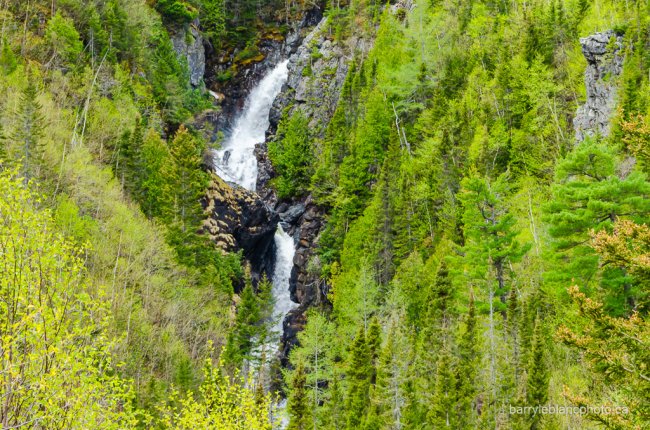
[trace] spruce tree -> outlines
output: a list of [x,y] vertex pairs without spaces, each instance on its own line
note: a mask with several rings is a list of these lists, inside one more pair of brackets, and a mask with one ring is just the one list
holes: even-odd
[[503,175],[493,182],[475,175],[462,180],[463,190],[460,196],[464,209],[463,218],[466,241],[464,250],[471,278],[484,282],[487,278],[489,269],[494,271],[497,283],[496,294],[501,298],[501,303],[505,305],[507,294],[507,281],[510,264],[519,261],[531,246],[521,244],[516,238],[520,232],[516,226],[516,220],[505,203],[507,192],[507,175]]
[[13,133],[12,138],[17,145],[20,153],[23,157],[22,164],[22,173],[25,179],[28,180],[38,175],[41,166],[43,162],[43,151],[41,139],[43,137],[44,121],[41,111],[42,107],[38,99],[38,90],[34,81],[34,78],[30,75],[26,86],[21,95],[16,113],[16,118],[17,126]]
[[434,395],[432,400],[433,404],[428,415],[428,420],[434,428],[456,428],[456,416],[455,412],[457,401],[457,385],[452,356],[449,345],[444,344],[438,356],[436,378]]
[[138,194],[138,200],[143,211],[149,218],[160,217],[171,210],[171,203],[165,176],[164,171],[171,161],[169,151],[166,144],[155,130],[149,129],[144,136],[141,154],[141,174],[140,191]]
[[201,208],[199,202],[207,184],[207,175],[201,170],[202,156],[202,146],[186,127],[181,126],[170,143],[170,154],[172,158],[172,163],[169,181],[171,187],[170,191],[174,197],[173,217],[175,221],[179,223],[183,232],[198,224],[201,214]]
[[410,378],[409,366],[411,360],[409,348],[409,340],[401,328],[401,318],[395,318],[390,321],[386,340],[379,355],[376,372],[376,382],[371,393],[371,404],[362,427],[367,430],[390,428],[402,428],[404,424],[403,417],[406,404],[406,385]]
[[17,60],[15,55],[11,47],[6,38],[3,38],[2,45],[0,52],[0,68],[6,76],[14,71],[17,67]]
[[240,302],[237,308],[237,312],[234,327],[230,330],[224,352],[224,359],[229,365],[240,366],[246,358],[247,361],[251,359],[254,346],[254,339],[259,332],[260,310],[260,305],[250,282],[247,282],[240,295]]
[[[545,353],[546,345],[544,340],[543,321],[538,314],[535,320],[535,325],[530,355],[530,361],[528,367],[528,374],[526,396],[527,404],[533,406],[540,406],[545,405],[548,399],[548,394],[549,374],[545,359]],[[531,422],[531,429],[538,429],[542,414],[536,414],[530,418]]]
[[371,380],[374,370],[372,363],[372,357],[365,337],[363,326],[360,326],[349,353],[347,377],[348,377],[348,387],[346,401],[346,417],[347,429],[352,430],[358,429],[367,411],[369,403],[369,393],[371,385]]
[[476,310],[473,294],[470,292],[470,300],[467,314],[465,320],[465,327],[462,333],[458,344],[459,356],[459,362],[456,370],[457,394],[458,398],[457,413],[457,418],[460,428],[470,428],[474,422],[475,412],[475,402],[478,391],[476,384],[477,380],[479,361],[478,329],[477,325]]
[[286,430],[306,430],[311,428],[311,421],[310,416],[308,396],[306,384],[306,371],[303,363],[299,362],[292,374],[290,388],[290,393],[287,405],[290,418],[290,423]]
[[381,327],[377,318],[378,317],[373,317],[370,324],[368,328],[368,332],[366,336],[368,346],[370,355],[372,361],[373,369],[373,373],[371,379],[371,381],[374,385],[376,377],[376,367],[378,362],[378,358],[381,351],[382,336]]

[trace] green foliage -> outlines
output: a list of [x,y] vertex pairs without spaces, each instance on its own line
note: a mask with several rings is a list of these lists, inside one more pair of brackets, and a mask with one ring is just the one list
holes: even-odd
[[300,109],[295,109],[289,118],[285,118],[278,128],[278,137],[268,144],[268,155],[277,173],[273,183],[277,191],[279,198],[285,198],[299,196],[305,193],[311,176],[313,157],[311,151],[311,144],[308,120]]
[[464,209],[463,215],[464,229],[466,240],[464,250],[470,279],[474,279],[480,282],[489,282],[489,271],[493,271],[497,282],[496,288],[488,284],[489,289],[495,288],[494,292],[501,297],[501,302],[506,303],[508,270],[512,263],[519,261],[531,246],[522,246],[517,239],[516,221],[513,215],[499,203],[503,201],[505,196],[507,178],[502,176],[491,184],[483,179],[475,176],[465,178],[462,182],[463,189],[459,197]]
[[[538,313],[535,319],[533,337],[531,345],[530,361],[528,367],[527,375],[526,398],[528,404],[533,405],[545,405],[548,399],[548,385],[549,383],[548,366],[545,360],[547,346],[544,338],[543,323]],[[534,429],[538,428],[542,417],[541,415],[536,415],[531,417],[531,428]]]
[[16,151],[22,159],[23,168],[22,173],[26,180],[27,180],[39,175],[43,162],[43,145],[41,141],[44,131],[44,119],[41,112],[42,106],[38,99],[38,90],[33,78],[29,78],[27,84],[21,95],[15,115],[16,127],[11,137],[14,142]]
[[311,428],[310,411],[308,405],[306,385],[306,376],[304,366],[300,361],[296,368],[292,373],[291,383],[290,381],[291,393],[288,402],[288,410],[290,417],[290,422],[287,430],[306,430]]
[[159,406],[161,417],[156,423],[157,428],[168,429],[179,429],[188,430],[202,428],[220,430],[272,430],[270,415],[272,401],[270,395],[258,396],[254,389],[250,388],[253,382],[251,378],[240,378],[237,373],[233,380],[224,374],[221,365],[214,366],[209,359],[205,363],[203,373],[204,381],[199,390],[199,396],[195,396],[191,391],[182,397],[176,389],[171,391],[168,403]]
[[9,74],[16,70],[17,66],[17,59],[14,53],[12,48],[9,44],[5,38],[2,42],[2,47],[0,51],[0,66],[4,74]]
[[[557,268],[552,279],[557,282],[561,281],[565,287],[572,279],[584,287],[594,287],[595,275],[598,270],[598,257],[586,243],[590,232],[609,228],[618,218],[625,218],[640,222],[646,221],[650,212],[650,185],[642,173],[634,171],[622,177],[616,170],[617,162],[615,151],[606,145],[585,141],[565,158],[557,167],[556,184],[553,188],[554,199],[546,206],[550,234],[555,238],[554,249],[561,258],[556,264]],[[602,284],[609,289],[605,292],[607,303],[611,310],[617,313],[625,312],[626,308],[633,304],[634,295],[624,287],[626,283],[625,275],[615,268],[608,268],[603,275]]]
[[78,61],[83,49],[83,45],[80,39],[80,36],[75,27],[71,19],[65,18],[58,11],[48,22],[46,33],[46,38],[48,43],[53,51],[53,61],[56,57],[60,57],[64,65],[73,65]]
[[0,240],[3,251],[0,255],[0,263],[4,268],[13,267],[11,271],[3,270],[0,275],[0,296],[3,304],[0,308],[0,317],[4,326],[1,344],[3,355],[0,365],[5,376],[0,385],[0,392],[4,400],[0,413],[3,427],[18,427],[28,423],[39,422],[43,427],[96,428],[133,428],[137,421],[132,405],[133,394],[128,384],[117,377],[110,356],[110,351],[114,344],[107,335],[107,329],[112,322],[103,290],[90,283],[81,258],[84,251],[64,239],[52,230],[53,223],[50,212],[35,208],[41,199],[14,171],[6,170],[0,173]]
[[156,0],[155,7],[161,14],[163,18],[175,23],[179,23],[181,24],[190,22],[197,17],[198,13],[194,7],[188,2],[181,0]]

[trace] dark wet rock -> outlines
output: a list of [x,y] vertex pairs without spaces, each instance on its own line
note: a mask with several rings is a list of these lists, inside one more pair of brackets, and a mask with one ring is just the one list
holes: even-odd
[[587,96],[586,103],[578,108],[574,121],[574,127],[576,134],[576,143],[582,142],[587,136],[599,135],[608,136],[610,129],[610,121],[616,105],[617,89],[617,77],[621,75],[624,59],[623,52],[622,37],[611,30],[595,34],[580,39],[583,54],[588,62],[585,74],[585,81]]
[[215,243],[226,252],[236,252],[242,250],[245,258],[250,262],[252,274],[256,282],[264,272],[270,277],[272,273],[273,249],[273,239],[279,218],[277,214],[261,199],[256,194],[234,184],[227,183],[213,173],[211,183],[204,204],[209,216],[204,223],[204,230]]
[[303,330],[307,322],[306,313],[307,307],[301,306],[288,312],[283,322],[283,333],[281,338],[280,359],[283,367],[288,367],[289,363],[289,353],[293,347],[298,344],[297,334]]
[[241,51],[236,49],[226,53],[218,54],[210,49],[208,52],[205,81],[208,89],[218,95],[220,99],[221,112],[215,123],[218,129],[227,132],[229,127],[233,122],[237,113],[241,111],[248,95],[252,89],[267,72],[296,51],[308,33],[310,28],[321,20],[323,12],[323,5],[316,4],[293,23],[288,32],[284,34],[272,31],[263,35],[257,45],[258,55],[242,60],[237,58]]
[[283,211],[278,210],[280,218],[284,222],[289,224],[293,224],[302,216],[305,211],[305,205],[300,203],[295,205]]

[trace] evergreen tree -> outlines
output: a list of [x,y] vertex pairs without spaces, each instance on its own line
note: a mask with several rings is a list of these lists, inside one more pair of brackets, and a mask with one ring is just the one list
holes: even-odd
[[313,158],[309,133],[309,122],[302,110],[296,108],[289,118],[284,118],[278,127],[278,138],[270,142],[268,146],[268,155],[278,175],[273,181],[280,198],[299,196],[307,191],[312,171]]
[[202,160],[203,144],[185,127],[181,125],[170,144],[170,153],[172,160],[171,166],[169,166],[167,179],[170,193],[173,203],[170,219],[178,224],[182,234],[198,227],[202,217],[202,211],[200,200],[207,186],[208,176],[202,169]]
[[452,355],[448,344],[444,344],[438,356],[435,389],[433,399],[433,404],[428,415],[428,420],[434,428],[456,428],[456,419],[457,417],[455,413],[457,401],[457,394],[456,390],[457,386],[456,375],[452,361]]
[[237,310],[234,327],[230,330],[226,345],[223,353],[225,362],[239,367],[245,359],[250,361],[254,346],[254,341],[259,332],[259,324],[261,317],[260,304],[249,281],[247,282],[240,295],[240,301]]
[[[369,326],[368,331],[366,337],[370,355],[372,361],[372,365],[376,368],[378,360],[379,355],[381,350],[382,336],[382,331],[381,326],[377,317],[373,317]],[[371,381],[374,385],[376,377],[376,369],[375,368],[371,379]]]
[[144,213],[150,218],[157,217],[161,217],[170,211],[171,205],[167,187],[165,182],[166,178],[164,174],[166,166],[171,163],[169,151],[166,144],[155,130],[149,129],[144,137],[141,154],[141,175],[140,190],[138,194],[141,207]]
[[470,293],[470,300],[468,310],[465,321],[465,327],[462,333],[458,344],[459,356],[459,362],[456,370],[457,394],[458,398],[457,417],[459,428],[469,428],[474,424],[476,396],[478,392],[477,381],[480,348],[479,343],[476,311],[473,294],[474,293]]
[[[557,256],[553,269],[549,274],[549,279],[562,289],[574,279],[583,287],[593,287],[595,276],[598,269],[598,256],[588,244],[590,230],[599,231],[610,226],[620,218],[628,218],[638,222],[647,222],[650,218],[650,184],[642,173],[634,171],[623,177],[617,176],[615,151],[607,146],[586,140],[566,157],[557,167],[556,182],[553,188],[553,200],[546,206],[547,220],[550,224],[549,232],[554,239],[553,247]],[[629,288],[629,281],[619,268],[607,268],[603,274],[602,283],[606,288],[606,303],[612,312],[620,314],[632,309],[637,298]]]
[[128,191],[135,200],[140,200],[140,194],[142,183],[142,171],[145,166],[142,157],[142,151],[144,136],[143,126],[143,118],[136,118],[133,132],[125,132],[119,141],[115,157],[115,172],[124,190]]
[[516,220],[505,205],[507,176],[502,175],[493,183],[477,176],[473,176],[466,178],[462,181],[463,191],[460,197],[464,208],[463,218],[466,241],[464,249],[469,272],[472,278],[485,282],[488,276],[488,272],[491,268],[496,275],[497,287],[494,292],[500,296],[501,303],[505,304],[507,295],[507,287],[506,282],[510,264],[519,261],[531,246],[520,244],[516,238],[519,232],[516,228]]
[[43,149],[41,140],[44,130],[44,120],[41,112],[42,108],[41,104],[38,100],[38,91],[34,78],[30,75],[26,86],[21,95],[16,114],[16,119],[17,125],[12,136],[13,141],[18,145],[19,153],[23,156],[22,165],[22,173],[26,181],[38,175],[43,162]]
[[15,71],[17,67],[17,60],[15,55],[11,47],[6,38],[4,38],[2,42],[2,46],[0,50],[0,68],[6,76]]
[[286,430],[306,430],[312,428],[310,413],[308,396],[306,384],[306,376],[305,367],[301,361],[292,373],[290,388],[290,393],[287,405],[290,418],[290,423]]
[[411,353],[409,349],[409,339],[402,330],[402,320],[401,315],[394,315],[390,322],[385,342],[378,359],[376,373],[376,382],[371,393],[371,404],[363,424],[363,428],[368,430],[375,429],[399,429],[405,425],[403,417],[407,399],[405,388],[410,378],[409,369],[411,358]]
[[371,379],[374,372],[371,355],[364,332],[363,327],[360,327],[350,349],[347,369],[348,387],[346,401],[346,421],[348,430],[355,430],[359,428],[367,411],[369,403],[369,393],[371,385]]
[[[539,405],[540,406],[545,405],[548,399],[548,393],[549,375],[545,357],[546,343],[544,338],[543,323],[538,313],[535,321],[535,325],[528,368],[528,374],[526,396],[527,404],[533,406]],[[535,414],[530,417],[531,421],[531,429],[537,429],[542,418],[542,414]]]

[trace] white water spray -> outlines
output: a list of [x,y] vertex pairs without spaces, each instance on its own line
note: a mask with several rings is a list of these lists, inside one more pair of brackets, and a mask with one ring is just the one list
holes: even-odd
[[227,181],[234,182],[249,190],[255,191],[258,170],[256,158],[254,154],[255,145],[265,141],[265,133],[269,126],[269,113],[274,100],[280,92],[288,76],[287,59],[276,66],[271,72],[266,75],[252,91],[246,100],[243,112],[236,121],[231,135],[224,143],[221,149],[215,152],[215,163],[217,174]]

